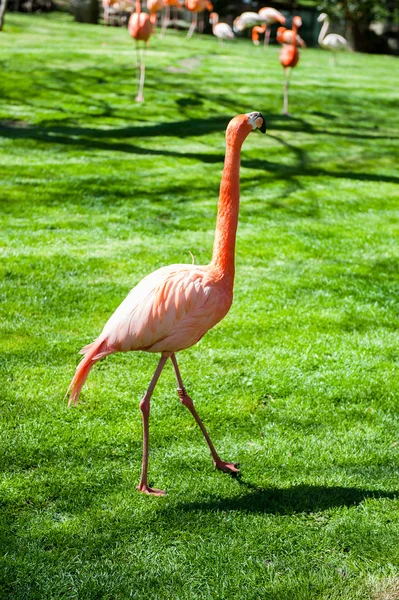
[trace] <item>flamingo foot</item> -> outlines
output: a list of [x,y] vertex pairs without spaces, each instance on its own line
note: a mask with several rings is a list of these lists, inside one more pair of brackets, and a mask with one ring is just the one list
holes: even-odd
[[232,463],[229,463],[225,461],[220,460],[218,461],[214,461],[214,464],[216,468],[224,472],[231,474],[232,476],[236,476],[240,474],[240,470],[238,469],[236,464]]
[[149,487],[147,484],[143,484],[141,483],[137,486],[137,490],[142,493],[144,493],[148,495],[159,496],[165,496],[166,494],[165,490],[161,490]]
[[138,102],[144,102],[144,98],[143,94],[140,93],[136,96],[135,101]]

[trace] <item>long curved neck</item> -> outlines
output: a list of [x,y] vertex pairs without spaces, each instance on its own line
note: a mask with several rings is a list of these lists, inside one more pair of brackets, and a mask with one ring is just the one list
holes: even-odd
[[293,35],[292,46],[295,48],[297,48],[297,32],[298,28],[295,22],[292,27]]
[[321,30],[318,37],[318,42],[320,45],[327,34],[329,23],[328,19],[325,19]]
[[215,13],[214,13],[212,25],[212,32],[215,33],[215,28],[219,20],[219,16]]
[[223,172],[221,181],[215,237],[211,265],[220,271],[221,275],[234,279],[235,265],[235,248],[239,209],[240,188],[239,187],[240,153],[243,142],[252,129],[246,124],[232,121],[227,130],[226,137],[226,152]]
[[136,0],[136,9],[135,9],[137,14],[140,14],[141,12],[141,2],[140,0]]

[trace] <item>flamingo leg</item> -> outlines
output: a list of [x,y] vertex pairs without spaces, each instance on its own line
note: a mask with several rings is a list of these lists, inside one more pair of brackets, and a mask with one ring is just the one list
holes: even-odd
[[142,102],[144,101],[144,97],[143,93],[145,77],[145,63],[146,51],[146,47],[145,45],[141,56],[140,57],[140,75],[139,90],[135,100],[138,102]]
[[198,18],[198,14],[195,12],[193,12],[192,23],[190,27],[187,35],[187,39],[190,39],[192,36],[195,29],[197,25]]
[[136,39],[136,91],[137,91],[139,83],[140,75],[140,67],[141,63],[140,50],[139,43]]
[[142,413],[143,427],[143,446],[142,469],[140,482],[137,488],[139,491],[150,495],[160,496],[166,493],[162,490],[155,489],[149,487],[147,479],[148,467],[149,426],[150,402],[152,394],[166,362],[168,358],[168,355],[162,355],[157,367],[157,368],[146,392],[140,403],[140,408]]
[[204,14],[202,11],[201,16],[201,17],[199,21],[199,29],[198,27],[199,33],[203,33],[204,27]]
[[170,7],[169,5],[165,7],[165,11],[163,17],[161,35],[160,33],[160,37],[164,37],[166,33],[166,30],[169,24],[170,20]]
[[283,113],[284,115],[289,116],[288,109],[288,94],[289,86],[290,68],[285,68],[284,71],[285,78],[284,85],[284,94]]
[[270,27],[267,26],[266,28],[264,40],[264,48],[268,48],[269,44],[271,31]]
[[175,30],[177,28],[178,14],[178,8],[175,7],[173,13],[173,26]]
[[221,460],[217,452],[204,425],[195,409],[192,399],[188,395],[183,384],[181,376],[175,355],[172,353],[171,358],[175,372],[176,378],[178,385],[178,389],[177,389],[180,400],[184,406],[186,406],[193,416],[200,428],[204,436],[210,450],[214,464],[216,468],[233,475],[239,474],[239,470],[235,464]]

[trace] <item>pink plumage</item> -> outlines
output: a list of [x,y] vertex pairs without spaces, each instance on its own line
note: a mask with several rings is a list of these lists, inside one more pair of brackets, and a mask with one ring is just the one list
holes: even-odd
[[202,430],[210,449],[216,468],[232,473],[238,473],[236,466],[220,459],[183,385],[177,364],[175,353],[195,344],[228,313],[233,297],[234,267],[234,254],[239,202],[239,161],[241,145],[251,130],[258,128],[265,130],[264,120],[259,112],[236,116],[230,123],[226,133],[227,141],[226,159],[221,184],[215,240],[212,261],[207,265],[202,266],[178,264],[163,267],[148,275],[135,286],[109,319],[97,339],[83,348],[84,358],[78,366],[68,390],[70,394],[69,404],[78,402],[80,392],[92,366],[99,360],[112,353],[142,350],[161,353],[160,362],[148,389],[140,405],[143,416],[143,467],[139,490],[151,494],[160,494],[164,492],[147,487],[148,446],[148,421],[150,397],[166,361],[171,358],[177,378],[179,395],[183,404],[188,407]]

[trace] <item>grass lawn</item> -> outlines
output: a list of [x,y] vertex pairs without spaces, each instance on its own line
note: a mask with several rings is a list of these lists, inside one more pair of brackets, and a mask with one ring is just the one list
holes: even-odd
[[[6,599],[91,599],[395,600],[399,599],[399,440],[398,421],[399,375],[399,117],[398,58],[346,53],[332,69],[327,52],[306,49],[292,77],[290,118],[282,116],[282,73],[276,46],[266,52],[244,40],[219,47],[215,39],[170,32],[164,40],[154,39],[149,50],[144,105],[135,104],[135,50],[126,30],[74,24],[67,15],[26,16],[9,14],[0,37],[1,251],[0,359],[1,439],[0,597]],[[164,264],[186,262],[208,263],[211,255],[218,191],[224,156],[224,130],[232,115],[253,110],[264,112],[269,134],[251,134],[243,148],[235,298],[230,314],[196,346],[180,354],[180,367],[187,387],[223,459],[241,463],[242,477],[236,480],[213,469],[207,447],[189,412],[178,402],[171,365],[167,366],[152,399],[149,482],[168,491],[166,498],[147,497],[136,492],[141,462],[141,417],[138,405],[159,357],[144,353],[114,355],[94,366],[77,408],[67,409],[64,395],[78,360],[78,350],[97,336],[108,317],[140,277]]]

